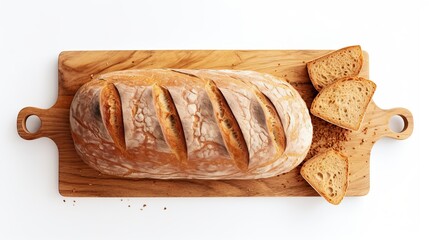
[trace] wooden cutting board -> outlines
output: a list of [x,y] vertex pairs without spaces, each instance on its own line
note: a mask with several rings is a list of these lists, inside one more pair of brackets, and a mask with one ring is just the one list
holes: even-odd
[[[17,120],[18,133],[22,138],[30,140],[45,137],[51,138],[57,145],[59,150],[59,191],[61,195],[77,197],[90,196],[113,197],[162,197],[171,196],[190,197],[223,196],[313,196],[317,194],[299,174],[300,165],[289,173],[266,179],[250,180],[165,180],[143,179],[123,179],[102,174],[86,165],[78,156],[75,151],[70,132],[69,119],[69,109],[73,96],[80,86],[89,81],[97,74],[126,69],[160,68],[223,69],[252,70],[271,74],[291,83],[300,93],[309,107],[317,93],[312,86],[306,71],[305,62],[330,52],[326,50],[266,50],[244,51],[205,50],[201,51],[191,50],[160,50],[158,51],[76,51],[62,52],[59,56],[59,90],[58,99],[54,106],[49,109],[42,109],[31,107],[24,108],[19,112]],[[411,135],[413,128],[413,116],[408,110],[401,108],[383,110],[377,107],[375,103],[371,101],[360,131],[350,131],[337,127],[312,116],[314,128],[313,143],[307,159],[321,151],[332,148],[337,149],[349,157],[350,167],[350,183],[347,196],[361,196],[368,193],[370,184],[370,151],[375,142],[382,137],[389,137],[397,139],[405,139]],[[26,128],[26,119],[32,115],[37,115],[41,120],[41,127],[36,133],[30,133]],[[389,127],[389,119],[395,115],[401,116],[405,123],[404,129],[399,133],[393,132]],[[360,75],[369,78],[368,54],[365,53],[364,65]],[[373,79],[376,83],[383,80]]]

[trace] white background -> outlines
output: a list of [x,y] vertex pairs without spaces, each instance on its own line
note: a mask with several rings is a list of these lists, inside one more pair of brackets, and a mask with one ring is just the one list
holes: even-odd
[[[429,80],[423,73],[428,68],[427,53],[428,36],[426,32],[429,9],[418,2],[408,1],[353,1],[348,4],[344,1],[222,1],[113,1],[0,1],[0,65],[1,97],[0,213],[0,239],[244,239],[363,239],[376,236],[385,239],[418,239],[424,236],[423,227],[428,226],[428,204],[426,180],[428,156],[419,155],[419,144],[423,138],[423,127],[427,120],[423,116],[423,104],[428,102],[422,83]],[[57,98],[57,56],[62,50],[167,49],[334,49],[358,43],[370,54],[370,78],[379,85],[373,100],[382,108],[406,107],[415,115],[415,131],[409,139],[402,141],[383,139],[375,144],[371,157],[371,191],[366,197],[347,198],[338,206],[332,206],[319,197],[244,198],[122,198],[64,198],[58,194],[58,152],[55,144],[47,138],[29,141],[20,138],[16,131],[16,117],[19,110],[26,106],[50,108]],[[148,205],[141,211],[143,203]]]

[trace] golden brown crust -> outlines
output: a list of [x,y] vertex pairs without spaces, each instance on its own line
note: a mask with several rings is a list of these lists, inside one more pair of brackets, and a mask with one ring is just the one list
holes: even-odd
[[221,131],[226,147],[231,155],[237,167],[242,171],[247,171],[249,164],[249,154],[247,146],[240,128],[232,112],[223,95],[216,85],[212,80],[208,80],[206,84],[206,90],[209,97],[211,101],[218,125]]
[[313,68],[314,62],[318,59],[313,59],[315,60],[312,60],[306,63],[307,72],[310,80],[312,84],[316,90],[320,88],[322,88],[322,86],[320,86],[315,82],[313,74],[311,69]]
[[154,84],[152,87],[153,99],[154,103],[157,113],[158,119],[166,141],[175,155],[178,161],[182,166],[187,164],[187,153],[185,137],[183,131],[182,124],[173,100],[168,90],[158,84]]
[[123,123],[122,111],[121,104],[121,100],[117,89],[113,83],[109,83],[104,86],[101,92],[100,97],[100,107],[102,116],[105,126],[109,133],[112,139],[116,145],[121,151],[125,151],[126,147],[125,142]]

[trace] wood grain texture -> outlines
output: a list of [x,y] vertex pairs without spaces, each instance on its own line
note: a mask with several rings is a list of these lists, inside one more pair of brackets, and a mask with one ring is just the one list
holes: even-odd
[[[329,52],[328,50],[258,50],[254,51],[194,50],[160,50],[158,51],[82,51],[62,52],[59,57],[59,95],[56,104],[48,110],[29,107],[22,109],[18,115],[17,124],[18,132],[21,137],[29,140],[44,137],[50,138],[57,144],[59,151],[59,193],[64,196],[141,197],[156,196],[195,197],[218,196],[313,196],[318,195],[299,174],[300,166],[288,173],[271,178],[254,180],[165,180],[143,179],[125,179],[104,175],[91,168],[80,159],[75,151],[70,132],[69,119],[69,108],[74,95],[78,88],[98,74],[125,69],[175,68],[198,69],[225,69],[252,70],[271,74],[291,83],[300,93],[309,107],[317,93],[311,84],[304,63]],[[413,116],[408,110],[401,108],[383,110],[377,107],[375,103],[371,102],[359,131],[351,131],[340,128],[312,116],[314,128],[313,143],[307,158],[327,149],[334,148],[350,158],[350,183],[347,196],[361,196],[368,193],[370,184],[369,168],[370,164],[370,151],[375,142],[382,137],[389,137],[397,139],[405,139],[411,135],[413,128]],[[29,133],[25,126],[26,119],[32,115],[38,115],[41,120],[41,128],[35,133]],[[392,132],[389,127],[389,120],[394,114],[404,118],[405,126],[401,133]],[[365,53],[364,65],[360,75],[369,78],[368,55]],[[372,79],[376,84],[378,79]]]

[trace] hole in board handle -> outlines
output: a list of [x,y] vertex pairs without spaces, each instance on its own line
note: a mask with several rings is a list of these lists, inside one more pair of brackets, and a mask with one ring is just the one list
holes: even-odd
[[24,123],[23,124],[24,130],[28,133],[34,134],[38,132],[40,130],[41,126],[41,120],[38,116],[33,114],[34,115],[30,115],[24,119]]
[[401,133],[405,131],[407,127],[408,123],[406,118],[404,116],[400,115],[394,115],[390,118],[389,123],[390,130],[396,133]]

